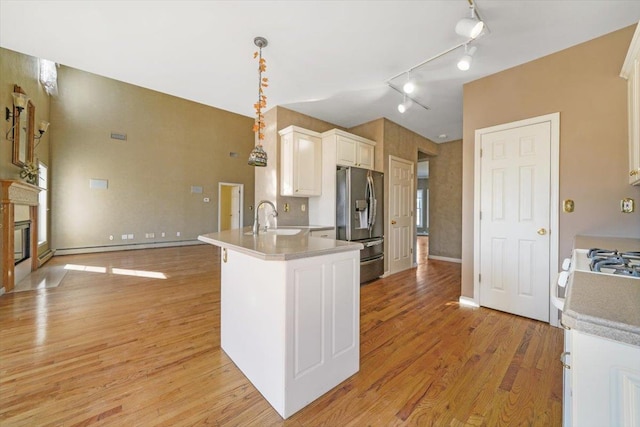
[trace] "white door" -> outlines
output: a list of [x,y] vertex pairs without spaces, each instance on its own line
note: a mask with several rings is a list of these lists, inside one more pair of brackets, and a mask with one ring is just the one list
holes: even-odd
[[550,236],[550,211],[551,122],[542,122],[482,134],[480,138],[481,148],[480,157],[480,277],[480,305],[543,321],[549,321]]
[[412,250],[414,223],[412,209],[412,205],[414,197],[413,184],[413,162],[390,156],[389,170],[390,174],[389,183],[390,192],[389,197],[389,237],[388,241],[389,263],[389,273],[392,274],[412,267]]

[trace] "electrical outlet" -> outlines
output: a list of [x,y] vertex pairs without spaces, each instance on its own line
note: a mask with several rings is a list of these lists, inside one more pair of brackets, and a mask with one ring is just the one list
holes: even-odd
[[177,237],[180,237],[181,236],[181,232],[178,231],[176,234]]
[[301,211],[304,212],[306,211],[306,204],[302,204],[301,207]]
[[165,232],[162,232],[161,235],[161,237],[165,237],[166,236]]
[[123,234],[121,237],[122,240],[127,240],[128,236],[127,238],[127,234]]
[[634,199],[628,198],[624,198],[626,199],[621,200],[621,212],[626,213],[632,213],[634,210]]
[[289,212],[290,208],[288,203],[285,203],[284,206],[284,212]]
[[132,240],[130,239],[134,239],[134,234],[128,234],[127,238],[128,236],[128,239]]

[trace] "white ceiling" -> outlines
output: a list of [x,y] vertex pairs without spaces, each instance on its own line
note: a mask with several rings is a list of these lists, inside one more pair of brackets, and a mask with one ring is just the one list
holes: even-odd
[[[640,0],[561,1],[476,0],[478,10],[490,30],[473,43],[478,47],[471,70],[462,73],[455,65],[463,49],[449,53],[417,70],[420,80],[415,96],[429,111],[415,105],[403,115],[395,109],[403,97],[386,84],[388,79],[465,40],[453,32],[456,21],[469,15],[468,0],[393,1],[42,1],[0,0],[0,46],[94,73],[252,117],[253,105],[257,98],[257,64],[253,57],[255,36],[264,36],[270,43],[263,51],[270,85],[266,90],[269,108],[279,105],[346,127],[385,117],[436,142],[460,139],[462,135],[462,84],[540,57],[635,23],[640,19]],[[401,77],[392,82],[400,86],[405,78]]]

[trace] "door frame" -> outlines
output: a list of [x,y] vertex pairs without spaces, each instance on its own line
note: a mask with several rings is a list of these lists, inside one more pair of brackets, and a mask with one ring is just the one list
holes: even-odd
[[243,220],[243,208],[244,188],[244,184],[238,183],[222,182],[218,182],[218,204],[217,211],[218,209],[217,228],[218,232],[220,231],[221,221],[221,190],[223,186],[239,187],[239,228],[242,228],[244,223]]
[[[553,295],[558,270],[559,236],[559,156],[560,134],[560,112],[549,114],[475,130],[474,145],[474,249],[473,272],[473,301],[474,305],[480,306],[480,284],[479,280],[480,264],[480,223],[481,158],[480,153],[482,136],[488,133],[547,122],[550,122],[550,175],[549,246],[549,296]],[[553,316],[555,309],[549,297],[549,324],[557,326],[557,316]]]

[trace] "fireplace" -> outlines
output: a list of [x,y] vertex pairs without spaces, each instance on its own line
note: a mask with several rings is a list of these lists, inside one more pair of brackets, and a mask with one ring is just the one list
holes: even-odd
[[30,272],[38,269],[37,244],[38,212],[38,199],[39,187],[21,181],[11,180],[0,180],[0,255],[0,294],[13,290],[16,283]]
[[31,233],[31,223],[30,219],[25,221],[18,221],[14,223],[14,265],[17,265],[22,262],[29,259],[31,256],[31,247],[30,243]]

